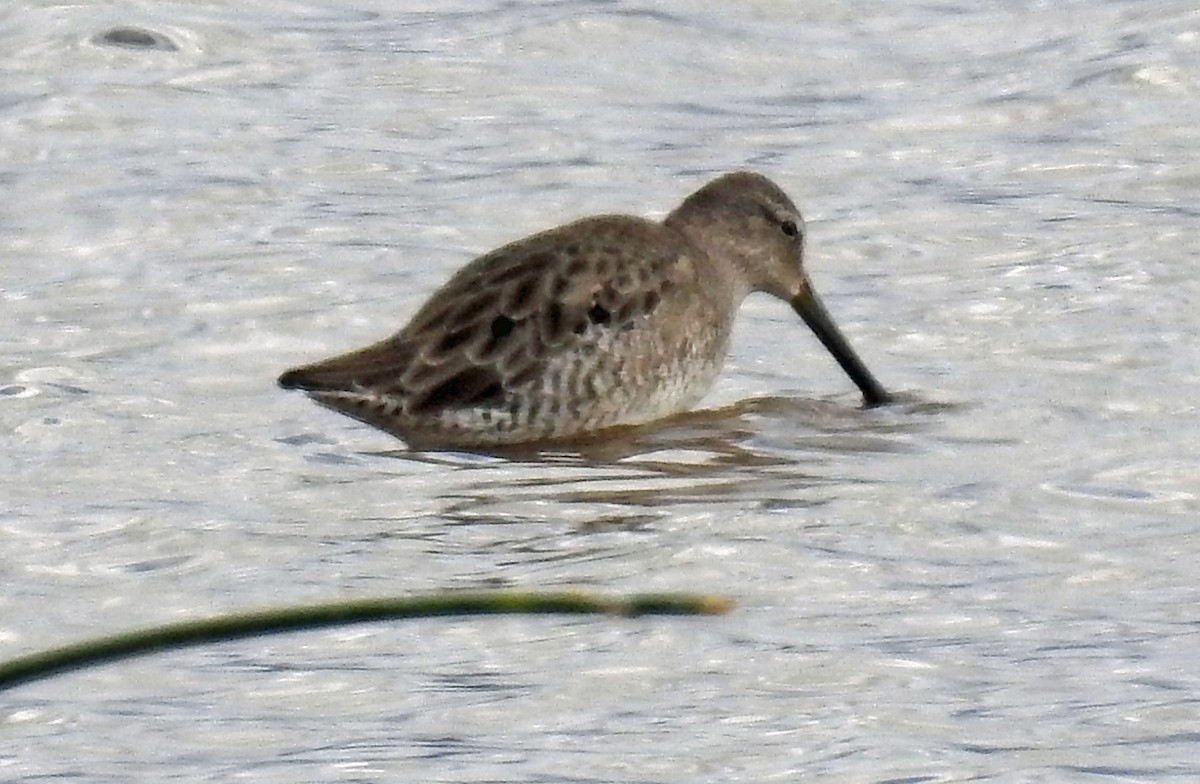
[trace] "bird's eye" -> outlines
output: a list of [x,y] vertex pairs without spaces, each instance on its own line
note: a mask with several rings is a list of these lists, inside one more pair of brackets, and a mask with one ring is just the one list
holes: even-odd
[[797,237],[799,234],[799,228],[796,222],[790,220],[786,220],[782,222],[780,227],[783,233],[789,237]]

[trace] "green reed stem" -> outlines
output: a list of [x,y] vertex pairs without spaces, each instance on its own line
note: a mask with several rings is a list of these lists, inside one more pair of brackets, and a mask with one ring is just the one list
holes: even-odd
[[729,610],[733,602],[720,596],[688,594],[643,594],[620,598],[605,598],[578,592],[543,593],[512,591],[462,593],[453,592],[420,597],[391,597],[362,599],[248,612],[162,625],[85,641],[27,655],[0,663],[0,691],[35,680],[116,660],[175,648],[322,627],[398,619],[491,614],[605,614],[631,617],[642,615],[720,614]]

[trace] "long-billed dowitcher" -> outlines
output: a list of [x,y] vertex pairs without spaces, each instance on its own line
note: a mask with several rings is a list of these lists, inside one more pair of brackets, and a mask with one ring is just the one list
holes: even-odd
[[710,388],[723,364],[735,315],[746,295],[759,290],[787,301],[803,319],[862,392],[865,406],[885,404],[891,399],[843,337],[810,284],[803,265],[804,223],[798,210],[781,189],[763,175],[739,171],[718,177],[691,195],[661,222],[621,214],[590,217],[522,239],[479,257],[451,277],[397,334],[366,348],[287,371],[278,380],[283,388],[304,390],[319,403],[397,435],[414,447],[482,447],[565,439],[616,426],[641,424],[689,409]]

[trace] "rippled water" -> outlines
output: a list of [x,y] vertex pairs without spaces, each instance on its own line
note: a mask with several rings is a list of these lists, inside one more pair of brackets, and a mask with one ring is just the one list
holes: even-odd
[[[135,660],[24,687],[0,701],[0,779],[314,781],[1195,781],[1200,775],[1197,390],[1200,14],[1191,2],[941,3],[467,3],[416,8],[275,0],[264,3],[11,4],[0,12],[0,429],[0,658],[108,631],[267,604],[469,587],[707,590],[738,597],[738,610],[720,619],[426,621],[277,637]],[[448,273],[481,250],[583,214],[614,210],[660,215],[713,174],[740,167],[765,171],[790,192],[809,218],[809,268],[827,303],[870,367],[904,402],[884,410],[858,411],[853,389],[783,304],[748,301],[726,372],[701,413],[649,434],[526,459],[406,452],[399,443],[272,386],[281,368],[375,340],[395,329]]]

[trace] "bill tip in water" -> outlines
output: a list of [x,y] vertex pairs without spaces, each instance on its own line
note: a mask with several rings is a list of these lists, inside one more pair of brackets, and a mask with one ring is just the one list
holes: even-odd
[[864,408],[875,408],[890,404],[895,402],[894,396],[882,389],[864,394]]

